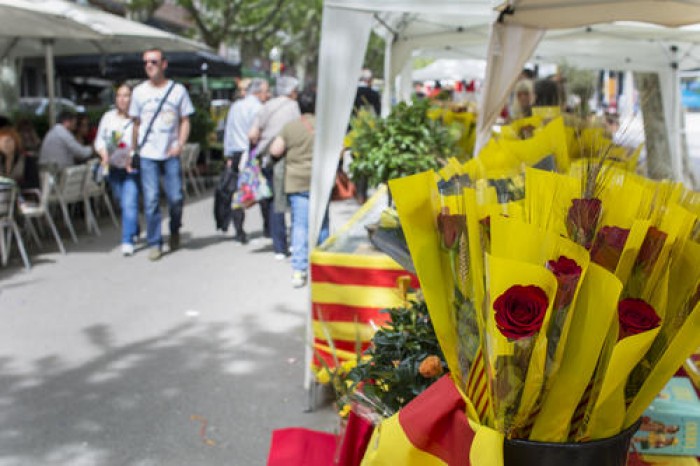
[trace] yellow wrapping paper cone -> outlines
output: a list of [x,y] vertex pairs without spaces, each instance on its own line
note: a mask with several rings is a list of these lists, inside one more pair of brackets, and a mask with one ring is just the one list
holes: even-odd
[[[623,338],[614,343],[609,362],[601,367],[605,370],[599,395],[591,412],[588,422],[585,437],[592,439],[600,439],[610,437],[620,432],[624,426],[626,413],[625,387],[628,377],[632,370],[648,350],[661,327]],[[659,317],[663,320],[667,304],[668,280],[668,271],[663,277],[651,304]],[[613,321],[611,336],[615,340],[619,325],[617,321]]]
[[[491,388],[494,411],[494,427],[501,432],[510,432],[525,426],[538,399],[544,380],[547,344],[546,332],[558,284],[552,273],[544,267],[487,255],[490,300],[487,324],[487,343],[488,361],[493,379]],[[548,301],[542,321],[540,329],[524,338],[514,339],[507,337],[514,331],[506,332],[498,327],[494,303],[514,291],[523,286],[535,286],[544,292]],[[501,388],[508,386],[505,393],[493,384],[497,382]],[[513,415],[513,406],[518,406],[517,412]],[[522,364],[526,364],[524,374]]]
[[556,378],[544,397],[530,437],[531,440],[547,442],[563,442],[568,439],[571,418],[594,372],[600,351],[603,345],[609,328],[616,315],[618,299],[623,286],[615,276],[601,267],[591,263],[581,285],[580,293],[575,306],[561,364]]

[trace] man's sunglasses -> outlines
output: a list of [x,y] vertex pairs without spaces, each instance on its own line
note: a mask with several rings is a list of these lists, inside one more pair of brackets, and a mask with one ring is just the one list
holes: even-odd
[[143,61],[144,65],[152,64],[153,65],[158,65],[160,62],[160,60],[150,59],[148,59]]

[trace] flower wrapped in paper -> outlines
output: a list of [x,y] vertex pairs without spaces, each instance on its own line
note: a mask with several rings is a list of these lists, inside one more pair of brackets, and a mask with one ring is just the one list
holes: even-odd
[[[464,397],[466,413],[477,433],[492,438],[516,438],[550,442],[577,442],[613,437],[632,425],[683,361],[700,343],[700,245],[693,240],[697,216],[695,197],[675,183],[649,181],[601,159],[576,161],[573,176],[526,167],[524,182],[512,174],[504,162],[501,176],[485,178],[469,169],[483,163],[477,160],[458,167],[453,163],[438,173],[428,172],[389,182],[436,331],[457,390]],[[475,321],[469,336],[459,330],[458,298],[468,297]],[[460,178],[459,187],[448,192],[441,189]],[[484,443],[497,450],[498,440]],[[464,353],[475,356],[465,365]]]

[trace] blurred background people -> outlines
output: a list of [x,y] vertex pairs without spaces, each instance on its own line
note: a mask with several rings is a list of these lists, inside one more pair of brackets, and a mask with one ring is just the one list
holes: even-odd
[[24,161],[24,177],[21,183],[23,189],[40,189],[39,167],[38,160],[40,147],[42,142],[32,122],[26,118],[20,118],[16,124],[16,129],[21,141],[21,151]]
[[362,108],[370,110],[376,115],[380,115],[381,111],[381,99],[379,93],[372,88],[372,84],[373,76],[371,70],[367,69],[363,69],[359,80],[355,100],[353,106],[353,116]]
[[[224,136],[224,155],[227,164],[238,176],[242,156],[249,148],[249,141],[248,134],[252,127],[256,116],[264,104],[270,98],[269,85],[265,79],[256,78],[247,82],[247,87],[241,90],[241,97],[232,104],[227,115]],[[244,244],[248,241],[244,228],[245,210],[241,207],[233,209],[232,216],[235,232],[234,239]],[[268,218],[269,212],[263,208],[263,204],[260,202],[265,226],[269,224]],[[245,85],[244,80],[240,84]]]
[[[302,114],[299,119],[287,123],[271,145],[270,152],[273,157],[280,158],[284,157],[286,163],[284,184],[286,193],[291,209],[291,242],[292,285],[299,288],[306,284],[308,273],[308,265],[309,247],[308,242],[309,220],[309,195],[311,179],[315,124],[315,94],[307,90],[299,96],[299,106]],[[319,243],[323,242],[329,235],[329,223],[327,209],[319,237]]]
[[511,120],[514,120],[529,117],[532,115],[532,106],[534,99],[533,82],[529,79],[521,79],[516,84],[513,91],[514,95],[513,104],[509,113]]
[[40,156],[39,161],[40,165],[55,173],[67,167],[72,166],[91,157],[93,153],[92,147],[79,143],[72,132],[76,129],[77,119],[76,114],[70,111],[62,111],[58,117],[58,122],[49,131],[45,136],[40,149]]
[[108,179],[114,198],[120,205],[122,216],[121,252],[125,256],[131,256],[134,252],[134,238],[138,236],[138,211],[139,177],[137,171],[127,169],[132,140],[132,126],[133,122],[128,115],[131,97],[131,88],[125,83],[116,88],[115,107],[104,114],[99,123],[94,144],[95,150],[100,157],[102,165],[108,168]]
[[296,101],[299,81],[294,77],[282,76],[277,79],[276,88],[277,96],[264,104],[257,115],[249,133],[250,144],[256,145],[256,155],[261,161],[261,169],[273,192],[273,200],[260,201],[263,212],[268,211],[267,215],[262,214],[269,219],[269,233],[272,238],[275,256],[276,260],[282,260],[289,254],[284,213],[286,209],[286,197],[284,191],[284,159],[273,159],[269,153],[269,147],[272,141],[280,132],[286,124],[299,118],[301,114]]

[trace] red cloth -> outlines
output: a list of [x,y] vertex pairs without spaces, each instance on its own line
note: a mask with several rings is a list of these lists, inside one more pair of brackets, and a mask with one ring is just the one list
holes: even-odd
[[399,411],[399,422],[409,440],[416,448],[428,452],[444,461],[450,466],[459,466],[469,465],[469,454],[475,434],[468,422],[465,412],[466,405],[449,375],[445,375]]
[[332,434],[301,428],[286,428],[273,431],[267,466],[332,466],[336,447],[336,437]]
[[363,458],[373,432],[373,425],[368,421],[351,411],[348,417],[344,434],[341,441],[340,451],[338,465],[341,466],[359,466]]

